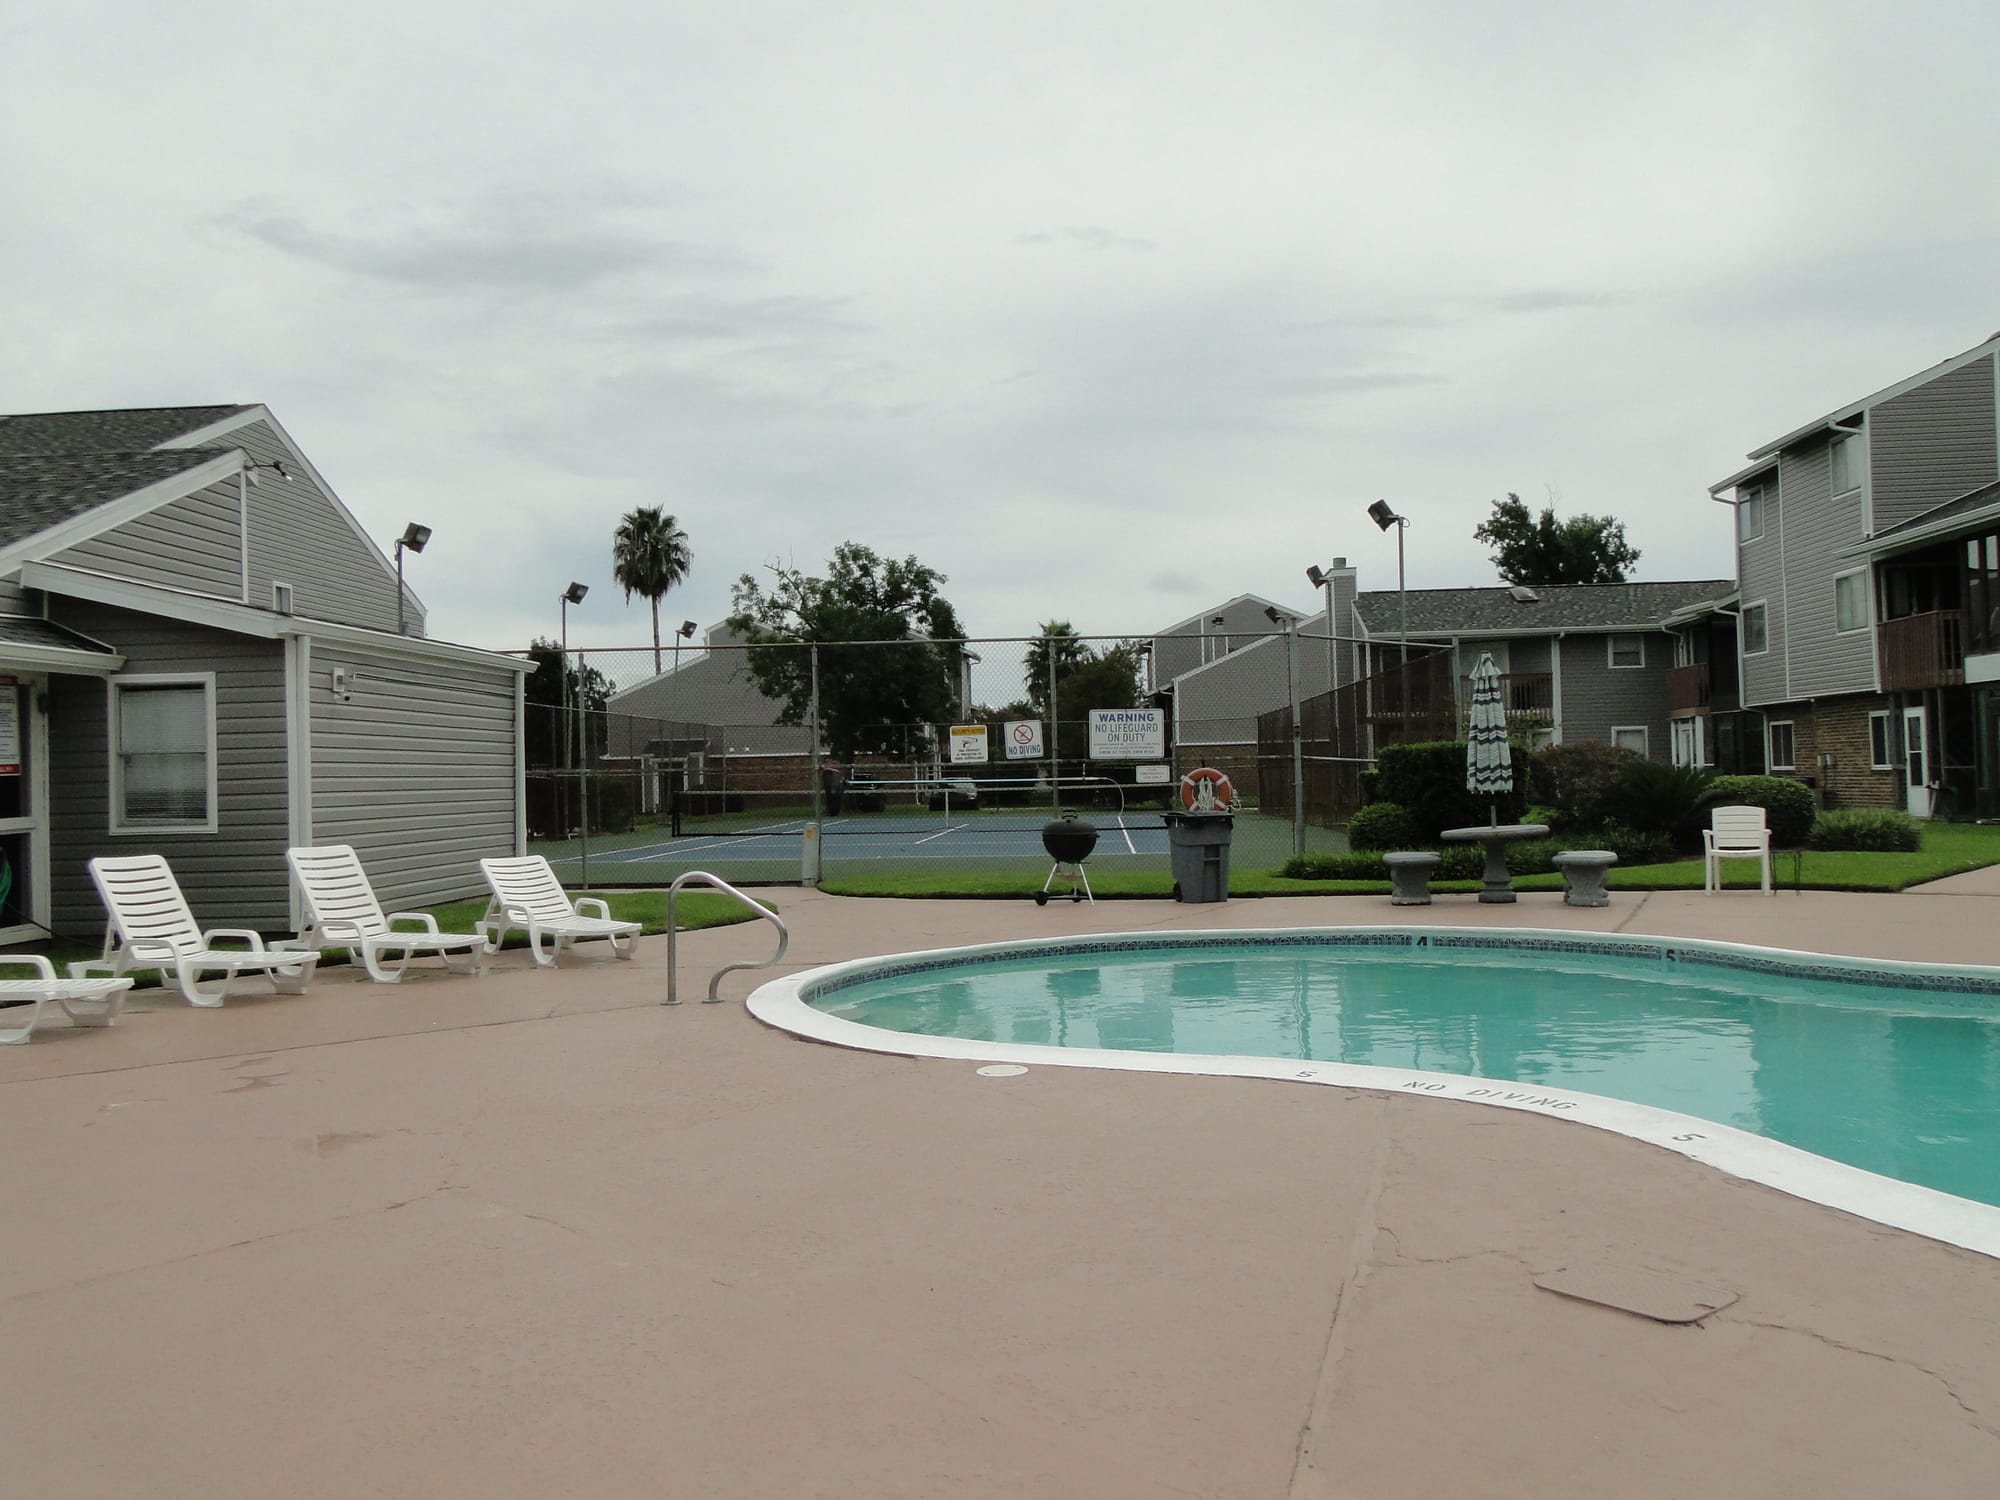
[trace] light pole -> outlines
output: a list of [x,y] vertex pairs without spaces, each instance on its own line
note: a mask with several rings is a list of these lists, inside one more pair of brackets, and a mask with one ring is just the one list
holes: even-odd
[[690,639],[697,629],[696,622],[689,620],[684,620],[676,633],[674,649],[674,672],[678,673],[679,655],[682,641]]
[[1399,645],[1399,723],[1402,739],[1407,742],[1409,731],[1408,718],[1409,708],[1407,670],[1408,622],[1404,559],[1404,533],[1409,525],[1408,519],[1397,514],[1384,500],[1379,499],[1368,507],[1368,515],[1383,531],[1395,526],[1397,531],[1398,551]]
[[1312,584],[1324,590],[1326,604],[1325,613],[1327,636],[1326,662],[1327,666],[1327,688],[1330,693],[1336,687],[1335,658],[1336,646],[1335,642],[1333,572],[1345,566],[1345,558],[1335,558],[1325,571],[1316,564],[1308,566],[1305,573]]
[[1288,694],[1291,723],[1291,772],[1293,799],[1293,852],[1295,856],[1304,854],[1303,740],[1298,678],[1298,654],[1297,619],[1282,613],[1274,607],[1267,607],[1265,613],[1274,626],[1281,626],[1287,634],[1287,660]]
[[[572,581],[560,597],[561,619],[561,720],[560,729],[563,739],[562,768],[566,773],[572,766],[572,728],[570,720],[570,680],[567,659],[567,608],[572,604],[580,604],[588,593],[588,586]],[[565,795],[565,825],[567,821],[566,797]]]
[[403,582],[403,557],[405,550],[421,555],[432,534],[432,528],[413,522],[407,525],[404,532],[395,545],[395,556],[398,590],[398,634],[407,634],[404,587]]

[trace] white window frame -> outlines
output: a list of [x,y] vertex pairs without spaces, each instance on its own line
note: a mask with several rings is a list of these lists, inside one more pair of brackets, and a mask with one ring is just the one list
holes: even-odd
[[[1767,767],[1770,771],[1796,771],[1796,739],[1795,720],[1767,720],[1765,728],[1765,744]],[[1789,748],[1788,758],[1781,762],[1774,753],[1773,732],[1782,727],[1786,732]]]
[[1766,524],[1765,509],[1766,495],[1765,486],[1759,484],[1738,491],[1737,512],[1737,538],[1739,543],[1756,540],[1764,536]]
[[1650,758],[1650,731],[1647,725],[1613,725],[1610,729],[1610,744],[1628,749],[1635,748],[1631,746],[1621,746],[1619,736],[1623,735],[1636,734],[1640,741],[1637,752]]
[[[1867,630],[1871,624],[1869,590],[1866,567],[1835,575],[1834,581],[1835,621],[1837,634],[1854,634]],[[1858,604],[1859,622],[1853,625],[1840,625],[1841,584],[1849,579],[1860,579]]]
[[[1857,492],[1863,489],[1866,483],[1868,464],[1868,450],[1866,436],[1860,432],[1847,432],[1836,436],[1829,445],[1829,486],[1831,495],[1838,496]],[[1852,482],[1845,485],[1837,483],[1836,470],[1839,465],[1838,455],[1844,452],[1851,455],[1846,465],[1852,470],[1850,477]]]
[[[1898,754],[1895,736],[1895,715],[1891,710],[1869,712],[1871,770],[1896,770],[1898,763]],[[1877,748],[1881,750],[1882,758],[1876,757]],[[1877,725],[1881,725],[1878,739]]]
[[[107,741],[109,757],[109,795],[108,832],[114,836],[156,836],[164,833],[185,834],[218,833],[219,827],[217,760],[217,714],[216,675],[210,673],[132,674],[107,678]],[[158,688],[163,687],[201,687],[206,705],[206,818],[181,822],[128,822],[125,817],[123,761],[119,740],[121,690],[128,688]]]
[[[1613,670],[1642,670],[1646,664],[1645,634],[1641,632],[1615,632],[1607,636],[1607,666]],[[1619,662],[1618,657],[1618,642],[1622,639],[1636,642],[1638,649],[1638,660],[1634,662]]]
[[[1769,613],[1767,600],[1758,600],[1744,604],[1739,614],[1739,642],[1741,654],[1746,657],[1768,654],[1770,647]],[[1752,610],[1761,613],[1764,626],[1764,644],[1755,650],[1748,647],[1748,620]]]

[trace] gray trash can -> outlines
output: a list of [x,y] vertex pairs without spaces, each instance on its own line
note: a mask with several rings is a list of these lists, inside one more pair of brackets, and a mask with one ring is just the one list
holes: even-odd
[[1234,821],[1231,814],[1169,812],[1164,815],[1168,826],[1170,859],[1177,900],[1184,903],[1224,902],[1228,896],[1229,853]]

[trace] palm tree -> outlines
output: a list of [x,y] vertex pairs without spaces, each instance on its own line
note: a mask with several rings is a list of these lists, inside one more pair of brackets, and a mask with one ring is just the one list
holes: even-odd
[[651,607],[655,673],[662,667],[659,619],[659,603],[668,591],[684,581],[691,567],[691,553],[686,535],[679,527],[675,517],[656,507],[639,507],[623,516],[613,536],[614,581],[623,588],[627,603],[635,593],[648,600]]

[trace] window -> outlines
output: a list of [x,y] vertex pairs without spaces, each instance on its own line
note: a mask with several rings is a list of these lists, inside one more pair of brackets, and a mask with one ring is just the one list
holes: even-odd
[[1748,541],[1763,536],[1765,528],[1765,487],[1760,484],[1738,488],[1737,521],[1739,541]]
[[1773,721],[1767,725],[1767,747],[1769,768],[1774,771],[1795,769],[1794,726],[1793,721]]
[[1865,438],[1857,434],[1840,436],[1834,440],[1830,451],[1831,491],[1835,496],[1861,488],[1865,476],[1867,451]]
[[1893,734],[1893,715],[1886,711],[1870,712],[1869,721],[1871,768],[1879,770],[1895,769],[1895,748]]
[[1835,592],[1837,631],[1849,632],[1865,628],[1868,622],[1866,571],[1856,571],[1835,577]]
[[1611,742],[1617,747],[1637,752],[1642,755],[1649,754],[1649,729],[1645,726],[1614,726],[1611,731]]
[[111,833],[149,833],[164,830],[216,832],[214,677],[207,674],[193,677],[124,677],[109,681]]
[[1768,650],[1767,618],[1766,605],[1761,602],[1744,606],[1741,613],[1742,649],[1744,656],[1759,654]]
[[1645,665],[1644,637],[1636,633],[1611,634],[1608,644],[1610,668],[1639,668]]

